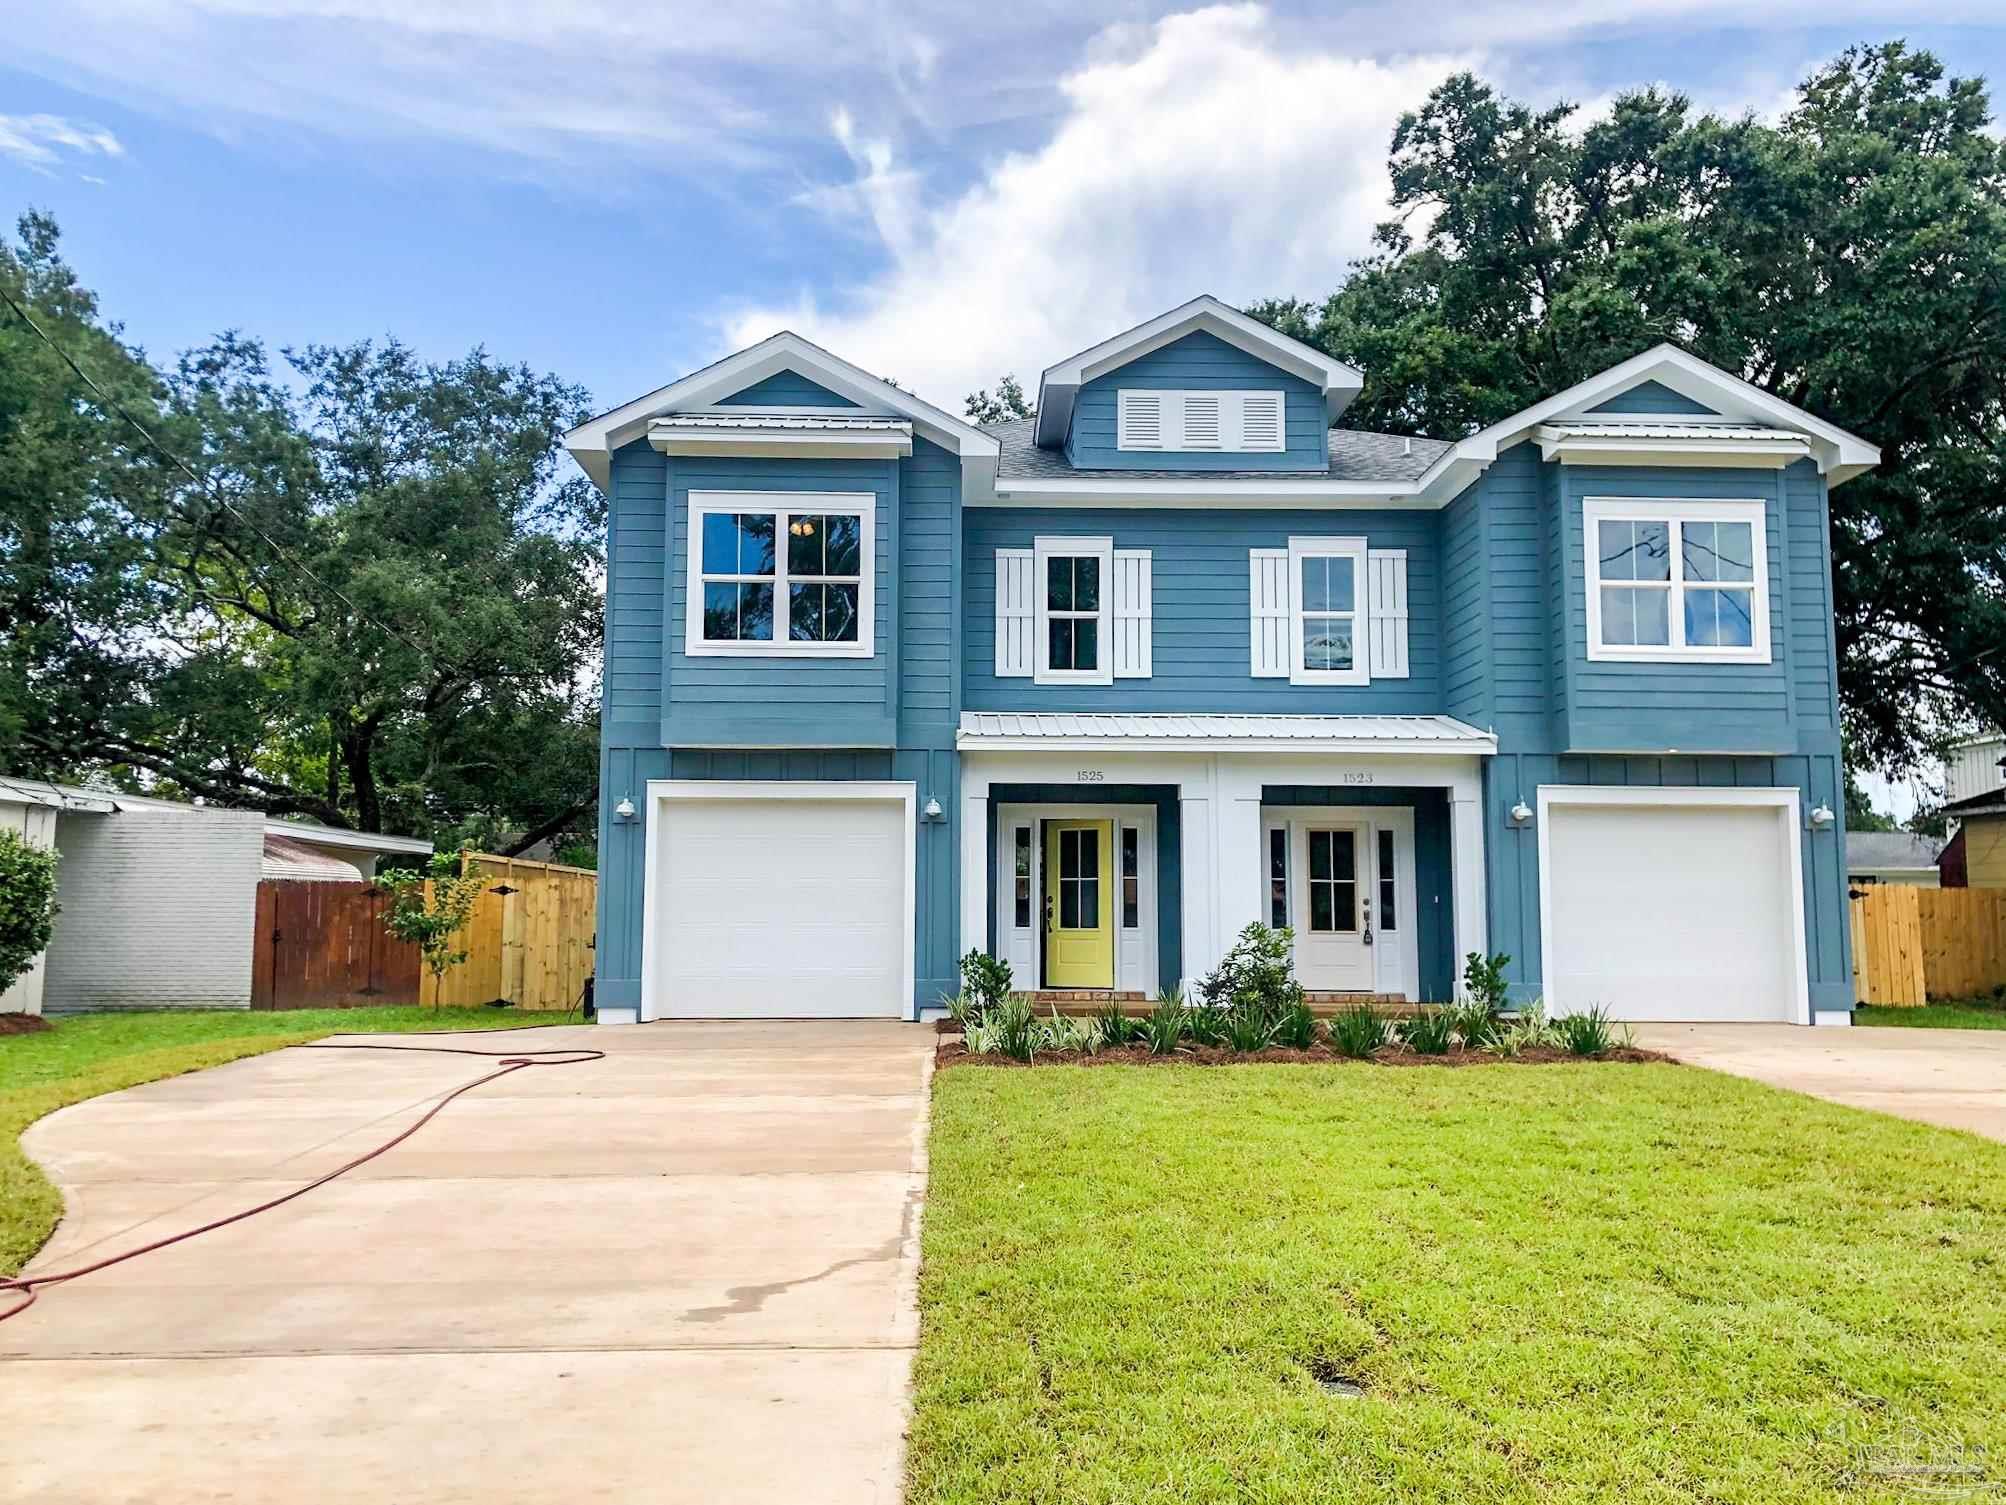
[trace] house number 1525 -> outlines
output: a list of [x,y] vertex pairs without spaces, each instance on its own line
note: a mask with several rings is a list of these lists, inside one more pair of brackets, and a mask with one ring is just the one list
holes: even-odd
[[1076,775],[1077,783],[1098,783],[1104,780],[1104,771],[1097,769],[1079,769]]

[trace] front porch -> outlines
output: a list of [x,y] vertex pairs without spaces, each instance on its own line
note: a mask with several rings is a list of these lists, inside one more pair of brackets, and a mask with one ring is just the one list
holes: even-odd
[[1389,1009],[1453,997],[1457,955],[1485,948],[1480,760],[1495,744],[1488,735],[1441,717],[1163,717],[1011,716],[965,715],[961,739],[962,947],[1003,957],[1042,1011],[1091,1012],[1113,995],[1139,1004],[1173,982],[1189,988],[1213,968],[1243,926],[1256,922],[1296,931],[1298,975],[1323,1013],[1366,999]]

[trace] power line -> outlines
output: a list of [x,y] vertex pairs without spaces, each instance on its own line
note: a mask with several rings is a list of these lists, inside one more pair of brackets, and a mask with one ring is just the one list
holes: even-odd
[[208,480],[154,435],[151,430],[106,391],[37,322],[5,287],[0,285],[0,299],[97,397],[99,401],[133,428],[162,459],[186,475],[223,510],[227,511],[269,547],[282,562],[290,565],[315,586],[343,604],[356,617],[378,628],[431,663],[440,664],[438,656],[398,629],[367,612],[337,588],[321,579],[312,569],[264,531]]

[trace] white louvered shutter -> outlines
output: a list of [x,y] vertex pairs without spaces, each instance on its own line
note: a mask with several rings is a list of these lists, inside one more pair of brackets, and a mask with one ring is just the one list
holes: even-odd
[[1250,551],[1250,614],[1251,674],[1255,677],[1289,677],[1290,585],[1289,557],[1287,549],[1256,549]]
[[1217,450],[1225,447],[1224,399],[1235,394],[1188,392],[1182,394],[1181,436],[1176,448],[1183,450]]
[[1034,556],[1030,549],[997,549],[996,558],[995,670],[997,677],[1029,677],[1033,675],[1035,641]]
[[1405,550],[1369,550],[1367,563],[1368,591],[1370,675],[1372,679],[1409,677],[1407,564]]
[[1165,419],[1165,393],[1145,390],[1121,390],[1118,395],[1118,424],[1117,449],[1158,450],[1166,446]]
[[1248,392],[1241,394],[1241,429],[1239,446],[1240,450],[1277,452],[1284,449],[1284,401],[1281,392]]
[[1152,673],[1151,578],[1151,555],[1149,550],[1116,550],[1112,557],[1113,592],[1111,600],[1113,644],[1112,671],[1115,678],[1150,678]]

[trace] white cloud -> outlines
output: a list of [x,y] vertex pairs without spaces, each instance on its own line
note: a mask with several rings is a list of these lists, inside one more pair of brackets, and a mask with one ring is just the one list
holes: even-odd
[[[847,113],[837,117],[835,131],[857,165],[856,196],[874,205],[889,264],[883,275],[829,304],[812,298],[740,311],[726,320],[726,342],[739,347],[786,325],[954,411],[965,393],[1012,369],[1029,381],[1043,365],[1205,290],[1236,302],[1270,294],[1326,292],[1387,210],[1386,147],[1396,117],[1464,59],[1424,58],[1385,63],[1295,44],[1256,6],[1209,9],[1099,37],[1087,63],[1058,84],[1065,108],[1042,146],[1004,157],[942,203],[921,207],[883,142],[861,142]],[[896,211],[876,208],[879,199],[900,199]]]
[[49,114],[0,115],[0,156],[41,173],[52,175],[65,154],[84,157],[122,158],[124,147],[112,132],[97,126]]

